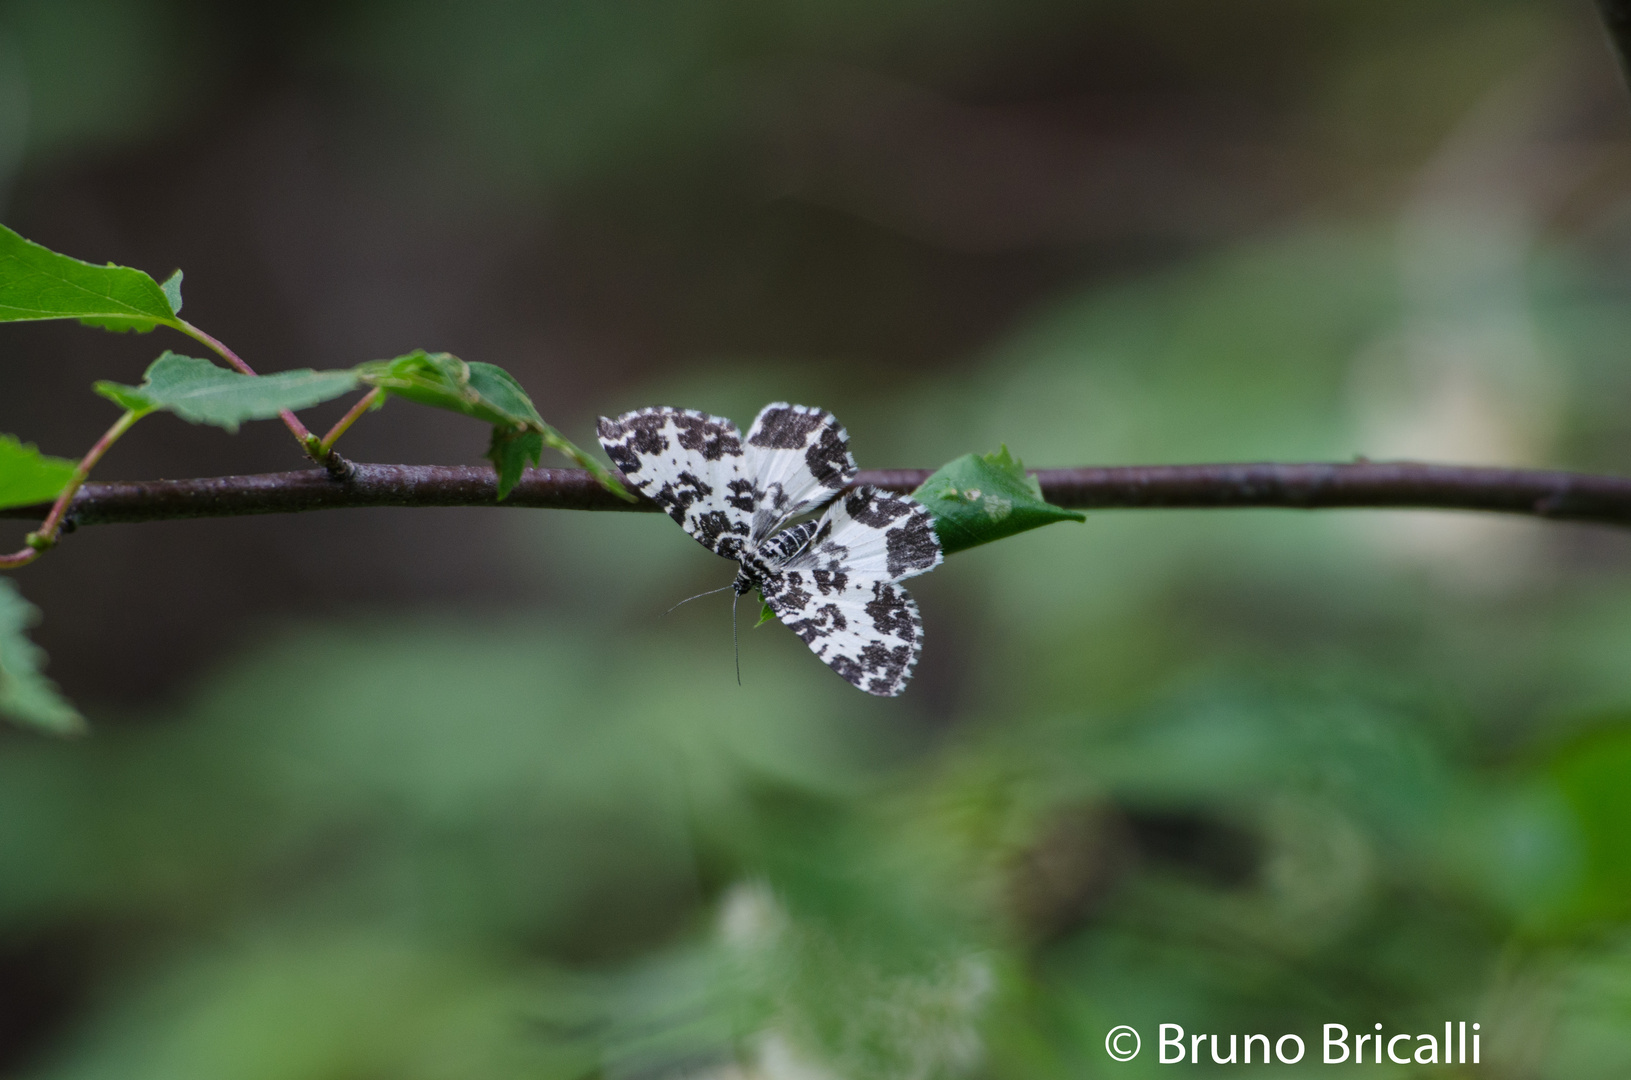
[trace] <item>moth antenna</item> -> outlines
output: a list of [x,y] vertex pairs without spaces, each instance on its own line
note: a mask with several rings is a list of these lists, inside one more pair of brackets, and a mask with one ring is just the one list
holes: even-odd
[[731,584],[723,587],[692,596],[682,600],[661,614],[666,615],[684,604],[693,600],[718,593],[732,587]]
[[741,687],[740,660],[736,613],[737,609],[737,604],[740,594],[733,595],[732,613],[733,635],[733,651],[735,655],[736,676],[739,687]]

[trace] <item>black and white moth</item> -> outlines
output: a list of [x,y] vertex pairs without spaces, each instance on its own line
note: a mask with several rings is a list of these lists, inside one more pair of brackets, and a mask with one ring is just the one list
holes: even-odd
[[[598,421],[600,443],[626,478],[708,549],[740,565],[731,587],[737,596],[757,589],[772,612],[837,673],[868,694],[896,696],[906,687],[920,652],[922,623],[915,602],[897,582],[937,567],[944,557],[928,511],[912,499],[866,486],[845,490],[858,471],[844,430],[829,412],[811,407],[774,402],[761,411],[744,439],[732,421],[691,410],[653,407]],[[820,518],[789,524],[825,506]]]

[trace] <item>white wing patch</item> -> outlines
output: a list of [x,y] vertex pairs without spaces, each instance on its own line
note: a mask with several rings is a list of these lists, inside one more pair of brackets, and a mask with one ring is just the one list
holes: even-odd
[[656,407],[623,414],[616,421],[600,418],[598,432],[601,445],[624,476],[702,544],[724,557],[736,558],[750,533],[755,504],[753,481],[749,478],[740,434],[732,421],[691,410]]
[[731,421],[689,410],[650,408],[599,421],[600,442],[625,476],[706,547],[741,564],[733,589],[739,595],[757,588],[776,615],[837,673],[868,694],[896,696],[905,688],[921,650],[921,620],[915,602],[896,582],[938,567],[944,556],[929,513],[913,499],[864,486],[842,494],[818,520],[786,527],[788,522],[833,500],[857,474],[844,429],[825,410],[776,402],[762,410],[744,441]]
[[821,506],[844,488],[858,471],[848,447],[848,434],[830,413],[820,409],[777,402],[763,408],[748,432],[745,449],[748,471],[754,481],[757,504],[751,533],[758,542],[793,518]]

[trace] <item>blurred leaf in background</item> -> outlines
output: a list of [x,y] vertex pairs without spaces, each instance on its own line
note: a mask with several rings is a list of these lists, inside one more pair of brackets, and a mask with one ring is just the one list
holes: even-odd
[[25,600],[9,579],[0,578],[0,717],[54,734],[78,734],[84,730],[84,719],[42,672],[46,656],[28,639],[27,630],[39,620],[39,612]]

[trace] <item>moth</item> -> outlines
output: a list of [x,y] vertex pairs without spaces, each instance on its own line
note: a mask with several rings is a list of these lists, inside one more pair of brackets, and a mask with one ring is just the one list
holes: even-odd
[[915,500],[866,485],[846,490],[858,471],[843,427],[825,410],[778,401],[761,410],[744,439],[731,420],[694,411],[655,406],[599,421],[599,441],[624,476],[710,551],[739,564],[730,587],[737,598],[756,589],[769,609],[839,675],[871,695],[896,696],[905,689],[921,650],[922,623],[916,604],[898,582],[939,566],[944,556],[929,513]]

